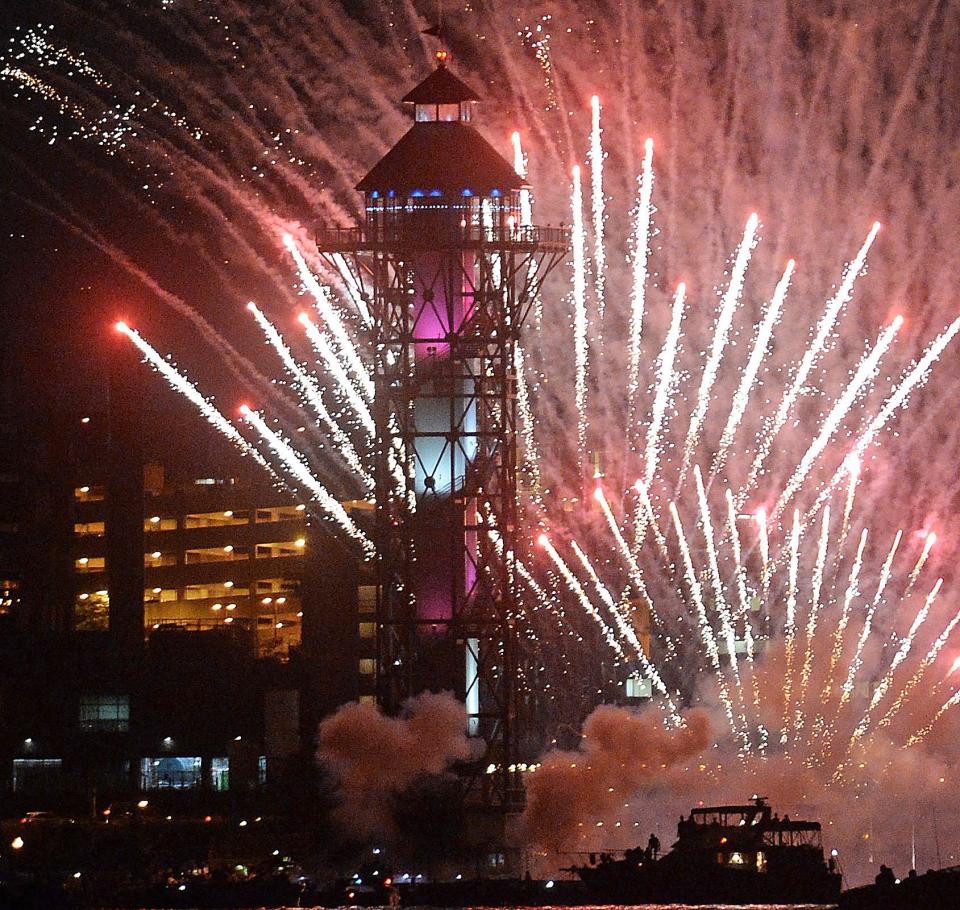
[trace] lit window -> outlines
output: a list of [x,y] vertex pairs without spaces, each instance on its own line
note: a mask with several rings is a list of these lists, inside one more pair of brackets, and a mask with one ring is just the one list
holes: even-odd
[[263,559],[282,558],[298,556],[302,556],[302,551],[306,544],[305,538],[299,538],[295,540],[261,543],[256,544],[255,555],[257,559]]
[[256,523],[262,523],[288,521],[294,519],[301,520],[304,509],[299,506],[280,506],[269,508],[260,508],[256,510]]
[[144,521],[144,530],[147,532],[156,532],[161,531],[176,530],[177,526],[177,521],[175,517],[162,517],[159,515],[153,515]]
[[167,567],[176,565],[176,553],[163,553],[159,550],[144,554],[144,563],[146,568],[154,568]]
[[225,757],[213,757],[210,761],[209,775],[212,789],[216,792],[226,792],[229,788],[229,759]]
[[625,685],[625,694],[627,698],[652,698],[652,685],[651,680],[645,679],[636,673],[627,679]]
[[129,728],[129,697],[125,695],[81,695],[79,705],[79,726],[81,730],[89,732],[99,731],[104,732],[126,732]]
[[204,563],[212,563],[248,559],[246,548],[229,545],[222,546],[188,549],[185,553],[185,564],[190,565]]
[[162,757],[149,757],[141,759],[140,789],[146,791],[164,789],[195,789],[201,785],[201,758],[197,756],[178,757],[170,756]]
[[74,609],[75,627],[77,631],[106,631],[109,626],[109,596],[107,591],[103,590],[91,593],[85,592],[78,594]]
[[258,757],[258,784],[262,786],[266,784],[267,778],[267,757],[262,755]]
[[13,759],[12,788],[14,792],[34,791],[47,792],[55,790],[59,787],[62,768],[62,759],[54,758],[45,759]]
[[368,676],[375,674],[375,660],[371,658],[361,658],[358,663],[359,674]]
[[372,622],[361,622],[359,625],[359,634],[361,638],[374,638],[376,634],[376,624]]
[[232,581],[228,583],[197,584],[185,586],[183,600],[195,600],[208,599],[212,601],[229,598],[236,598],[245,596],[249,593],[248,589],[235,586]]
[[235,526],[248,523],[248,513],[231,510],[188,514],[185,518],[185,525],[188,529]]

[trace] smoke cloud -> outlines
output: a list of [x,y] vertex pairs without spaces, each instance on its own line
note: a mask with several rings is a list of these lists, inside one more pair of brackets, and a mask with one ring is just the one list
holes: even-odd
[[338,781],[340,801],[336,811],[339,822],[360,837],[388,833],[394,828],[393,797],[403,792],[420,776],[441,774],[457,761],[471,758],[474,747],[466,735],[467,719],[465,707],[448,692],[423,694],[407,700],[401,717],[387,717],[374,704],[352,703],[343,706],[319,725],[317,758],[332,771]]
[[582,743],[577,751],[556,751],[545,754],[540,767],[527,779],[527,804],[523,819],[523,831],[529,843],[552,850],[570,849],[579,842],[582,829],[590,819],[602,819],[615,813],[616,808],[656,779],[663,778],[665,771],[703,751],[711,741],[711,724],[706,710],[696,709],[685,715],[686,725],[677,731],[664,728],[661,715],[655,708],[640,712],[605,704],[595,709],[584,722]]

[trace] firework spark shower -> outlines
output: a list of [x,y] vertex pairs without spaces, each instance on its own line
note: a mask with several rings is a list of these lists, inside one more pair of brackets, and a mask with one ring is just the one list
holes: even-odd
[[[449,10],[450,44],[457,73],[483,90],[481,129],[506,157],[524,164],[534,190],[533,221],[575,225],[570,268],[544,286],[536,328],[524,340],[525,454],[534,484],[525,499],[528,642],[551,655],[549,722],[581,722],[583,689],[614,696],[632,673],[653,680],[658,695],[642,722],[680,730],[663,776],[625,775],[623,800],[576,804],[565,847],[597,846],[597,820],[623,831],[713,795],[729,801],[764,787],[781,803],[821,815],[856,865],[866,863],[865,830],[880,830],[883,801],[907,799],[916,818],[941,799],[943,768],[957,735],[954,620],[960,430],[952,415],[958,390],[960,195],[953,173],[960,128],[960,10],[954,2],[853,4],[831,11],[758,1],[704,6],[605,4],[594,17],[564,2]],[[4,151],[35,210],[130,273],[146,300],[129,318],[127,333],[153,365],[221,432],[256,454],[369,556],[369,539],[335,500],[369,493],[370,394],[364,289],[323,268],[311,249],[313,222],[350,223],[358,209],[353,184],[407,127],[396,99],[428,70],[430,4],[383,3],[352,15],[324,0],[293,5],[283,17],[247,12],[240,3],[158,2],[143,14],[121,4],[58,7],[11,35],[0,59],[0,105],[28,139]],[[159,354],[184,338],[160,316],[171,307],[198,311],[208,329],[176,352],[179,370]],[[599,792],[596,780],[563,774],[571,794]],[[115,217],[95,212],[87,197],[98,190],[111,199]],[[902,853],[908,832],[891,820],[883,835]],[[118,213],[140,224],[151,245],[127,237]],[[652,650],[638,648],[642,613],[651,624]],[[227,361],[221,377],[207,363],[212,350]],[[215,394],[204,398],[188,375],[198,374]],[[695,707],[695,734],[676,720]]]

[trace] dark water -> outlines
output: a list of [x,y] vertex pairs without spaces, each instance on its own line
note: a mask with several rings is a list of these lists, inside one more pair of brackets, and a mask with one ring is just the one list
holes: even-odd
[[[646,904],[642,905],[597,905],[593,906],[577,905],[575,910],[690,910],[694,908],[698,910],[829,910],[837,905],[788,904],[756,904],[744,905],[710,904],[693,905],[685,904]],[[564,905],[529,907],[518,905],[497,909],[501,910],[565,910]],[[405,905],[403,910],[448,910],[441,907],[422,907],[412,908]],[[275,909],[277,910],[311,910],[308,904],[301,908],[293,907]],[[456,908],[456,910],[485,910],[479,905],[475,908]],[[365,910],[389,910],[389,907],[372,907]],[[352,907],[342,907],[337,910],[357,910]]]

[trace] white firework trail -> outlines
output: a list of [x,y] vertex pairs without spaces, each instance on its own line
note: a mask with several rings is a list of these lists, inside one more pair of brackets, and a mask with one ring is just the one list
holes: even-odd
[[841,690],[840,707],[844,706],[853,693],[855,678],[863,663],[863,650],[871,633],[873,618],[882,600],[883,595],[891,574],[892,564],[903,534],[902,530],[898,530],[887,556],[881,569],[876,592],[865,617],[848,670],[847,677]]
[[713,589],[715,604],[720,620],[720,630],[726,644],[729,662],[735,684],[737,700],[740,704],[740,721],[745,737],[745,749],[749,750],[750,746],[746,733],[748,724],[745,714],[744,698],[736,651],[736,636],[732,617],[724,594],[718,561],[712,521],[701,471],[698,464],[694,469],[698,498],[699,510],[708,559],[708,567]]
[[832,694],[833,686],[833,675],[842,655],[844,642],[843,638],[850,619],[851,608],[854,600],[859,594],[859,578],[862,567],[863,555],[868,535],[868,529],[864,528],[861,534],[856,554],[850,572],[844,596],[840,617],[834,632],[828,674],[823,693],[824,702]]
[[637,416],[637,399],[639,391],[642,328],[644,318],[651,222],[653,213],[652,194],[654,176],[652,164],[653,154],[653,140],[648,138],[645,143],[645,151],[639,183],[639,194],[636,211],[633,237],[631,303],[629,330],[629,367],[627,392],[629,405],[628,440],[632,446]]
[[698,464],[694,470],[699,509],[708,560],[709,573],[713,589],[715,604],[720,620],[720,629],[727,646],[730,665],[739,690],[740,679],[736,653],[736,637],[732,617],[723,590],[723,585],[720,573],[713,529],[709,506],[701,472]]
[[843,652],[844,644],[844,635],[850,619],[851,605],[860,592],[858,586],[864,550],[869,531],[865,528],[861,534],[856,555],[850,573],[841,611],[841,615],[834,633],[829,666],[821,698],[821,707],[814,725],[815,730],[822,730],[821,740],[820,759],[824,756],[833,742],[837,722],[844,703],[842,689],[838,704],[829,721],[822,727],[826,717],[826,707],[832,697],[834,689],[834,674]]
[[540,457],[535,436],[535,423],[532,411],[529,390],[526,378],[525,355],[521,345],[517,344],[514,349],[516,383],[517,381],[517,405],[521,438],[523,442],[523,467],[529,473],[532,484],[532,495],[536,502],[540,503]]
[[571,200],[572,220],[572,290],[575,367],[575,403],[577,415],[577,435],[581,466],[585,457],[587,425],[586,403],[588,362],[588,325],[585,294],[586,286],[585,234],[583,219],[583,204],[580,166],[573,167],[573,180]]
[[677,724],[680,720],[676,706],[656,667],[651,663],[631,623],[624,617],[623,612],[597,574],[588,556],[575,541],[571,541],[571,546],[594,585],[600,598],[608,608],[620,633],[635,651],[646,678],[650,679],[655,688],[666,698],[671,716]]
[[598,334],[600,335],[605,306],[605,288],[606,266],[605,243],[605,203],[603,191],[603,163],[605,156],[602,145],[601,111],[600,98],[594,94],[591,98],[591,127],[589,157],[591,176],[591,196],[592,222],[594,237],[594,280],[599,319]]
[[786,665],[784,679],[784,699],[783,722],[781,733],[781,743],[786,743],[788,738],[788,727],[791,710],[792,685],[796,630],[796,618],[799,554],[801,532],[800,511],[795,509],[790,541],[790,552],[788,576],[788,590],[784,631],[784,638]]
[[757,510],[755,515],[758,527],[758,539],[761,558],[762,577],[761,582],[762,591],[760,595],[765,606],[768,602],[771,568],[769,546],[769,535],[766,509],[762,507]]
[[538,541],[556,566],[571,592],[575,595],[586,613],[597,623],[607,643],[620,659],[628,660],[619,639],[608,624],[597,610],[579,581],[552,544],[546,534],[541,534]]
[[[514,171],[525,181],[527,177],[527,159],[522,149],[520,132],[514,131],[511,137],[514,155]],[[531,190],[527,188],[522,188],[519,195],[520,205],[520,223],[522,227],[530,226],[532,222],[532,212],[533,202]]]
[[861,474],[860,460],[854,455],[849,455],[845,461],[849,478],[847,493],[845,499],[842,524],[837,549],[837,558],[839,559],[844,547],[850,527],[850,521],[857,489]]
[[773,510],[772,518],[776,519],[782,510],[801,487],[814,463],[837,431],[851,406],[861,393],[863,388],[874,376],[882,359],[903,323],[903,317],[897,316],[891,325],[882,332],[871,352],[862,360],[860,365],[841,395],[837,398],[824,421],[818,434],[805,453],[790,479],[785,486]]
[[875,222],[855,258],[846,268],[839,288],[830,300],[818,325],[815,337],[805,351],[791,385],[782,398],[774,418],[764,432],[744,490],[751,488],[771,450],[773,440],[782,428],[810,373],[816,364],[831,333],[842,308],[849,301],[857,278],[863,270],[869,250],[880,228],[880,222]]
[[195,385],[159,354],[139,333],[124,322],[117,322],[115,328],[133,343],[152,367],[165,378],[172,388],[194,405],[207,422],[243,452],[249,455],[263,467],[272,470],[259,451],[244,438],[228,418],[223,415],[216,406],[202,395]]
[[323,392],[314,378],[298,363],[276,327],[270,322],[252,300],[247,306],[286,368],[296,381],[309,405],[317,414],[329,430],[338,450],[352,470],[361,478],[368,490],[373,490],[373,479],[365,469],[353,443],[334,416],[329,411],[323,399]]
[[949,698],[938,710],[928,724],[910,736],[905,745],[907,747],[913,746],[921,743],[932,730],[939,720],[952,708],[960,703],[960,688],[949,697]]
[[848,753],[857,741],[865,734],[871,723],[873,710],[883,698],[890,687],[897,669],[910,654],[917,632],[926,619],[942,585],[943,579],[939,577],[928,595],[923,606],[916,616],[907,633],[902,639],[898,650],[882,678],[874,691],[868,706],[852,735],[848,747]]
[[821,605],[821,593],[824,575],[829,537],[830,508],[828,504],[823,513],[817,553],[812,577],[810,607],[807,619],[805,653],[801,672],[800,687],[794,721],[795,728],[799,731],[803,728],[805,716],[804,707],[812,669],[814,653],[814,642]]
[[356,524],[341,504],[314,475],[299,453],[285,440],[267,425],[260,414],[244,405],[240,408],[244,419],[255,428],[267,444],[283,463],[285,468],[296,481],[311,494],[322,510],[340,526],[349,536],[359,543],[368,559],[375,557],[375,548],[371,540]]
[[316,352],[321,358],[323,365],[337,383],[337,387],[349,403],[367,434],[372,439],[376,434],[376,427],[367,401],[350,380],[345,369],[334,353],[327,339],[306,313],[301,313],[298,318],[304,328],[307,337]]
[[957,612],[926,653],[914,674],[901,689],[893,703],[882,718],[876,723],[878,728],[887,727],[901,709],[906,699],[921,681],[925,673],[936,660],[960,621],[960,612]]
[[344,256],[340,253],[335,253],[331,257],[335,264],[351,301],[354,305],[365,327],[369,329],[373,327],[373,320],[366,301],[362,285],[358,279],[351,270]]
[[[517,573],[537,600],[539,609],[553,615],[559,629],[573,636],[578,643],[583,643],[582,636],[574,630],[568,624],[561,605],[556,598],[552,598],[538,582],[522,560],[516,558],[515,563]],[[502,556],[503,550],[502,541],[494,540],[496,549]]]
[[[927,348],[922,356],[897,385],[868,426],[856,440],[851,455],[860,460],[879,432],[885,427],[887,423],[907,401],[912,391],[925,382],[931,369],[943,352],[960,330],[960,317],[945,329]],[[839,483],[847,469],[846,463],[840,467],[807,513],[808,518],[817,511]]]
[[[662,623],[653,601],[649,594],[641,569],[622,533],[601,486],[597,486],[594,491],[594,497],[601,507],[612,535],[627,566],[629,576],[638,593],[643,599],[649,608],[652,620],[662,628]],[[674,649],[672,639],[664,632],[664,639],[667,645],[668,654],[672,654]]]
[[736,256],[728,287],[721,300],[710,350],[702,374],[695,407],[686,437],[677,483],[678,490],[682,485],[695,448],[699,440],[703,424],[710,402],[711,395],[727,343],[734,314],[739,302],[749,261],[756,242],[756,233],[759,223],[758,215],[754,213],[749,216]]
[[315,307],[324,325],[332,334],[342,357],[355,377],[367,399],[372,401],[374,391],[368,368],[364,363],[357,347],[346,328],[338,308],[331,302],[329,289],[320,284],[313,274],[291,235],[285,234],[282,240],[295,262],[300,280],[313,299]]
[[660,435],[669,402],[676,380],[674,366],[680,335],[686,289],[685,283],[681,282],[677,287],[672,308],[671,322],[663,345],[658,355],[656,365],[657,382],[646,442],[644,484],[648,489],[657,470],[660,452]]
[[906,600],[910,595],[937,540],[937,534],[931,531],[926,534],[924,540],[924,545],[916,563],[911,571],[906,588],[900,600]]
[[749,618],[750,604],[746,586],[746,578],[742,562],[742,552],[739,534],[736,523],[737,516],[734,498],[731,489],[726,489],[725,494],[727,505],[727,524],[730,543],[734,559],[734,572],[740,607],[740,615],[744,624],[745,643],[748,660],[752,662],[754,655],[754,646],[751,622]]
[[634,489],[638,495],[638,505],[640,505],[642,525],[641,521],[637,521],[637,546],[647,526],[652,530],[662,557],[666,563],[670,563],[666,544],[666,540],[659,526],[647,488],[639,477],[634,484]]
[[717,681],[719,694],[731,730],[740,740],[744,750],[749,750],[749,738],[746,731],[737,726],[733,705],[722,668],[715,634],[707,616],[701,586],[692,562],[689,548],[675,503],[671,502],[669,508],[677,536],[683,560],[686,579],[696,611],[698,628]]
[[790,259],[768,305],[763,319],[757,330],[750,356],[735,393],[729,417],[723,431],[711,469],[710,475],[711,481],[723,467],[748,403],[750,394],[762,363],[768,352],[770,341],[774,330],[779,320],[795,267],[795,261]]
[[[740,608],[740,618],[743,624],[746,655],[751,668],[750,677],[754,710],[759,714],[761,705],[760,700],[759,682],[756,674],[753,670],[755,648],[752,625],[750,617],[750,603],[746,585],[746,578],[742,561],[741,543],[737,526],[737,516],[736,507],[732,491],[728,488],[725,492],[727,507],[727,522],[729,538],[734,560],[734,572]],[[757,724],[760,734],[759,749],[762,754],[766,752],[768,733],[763,724]]]

